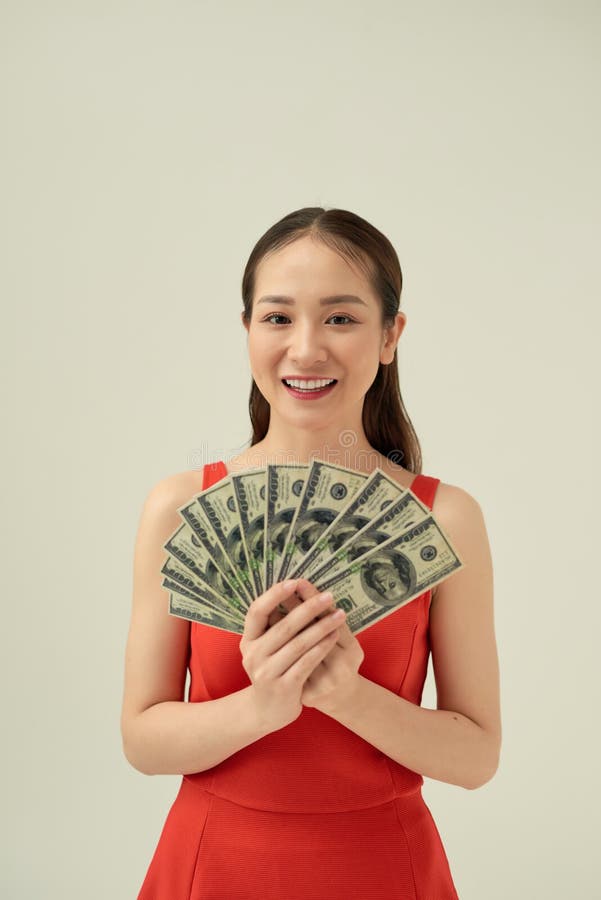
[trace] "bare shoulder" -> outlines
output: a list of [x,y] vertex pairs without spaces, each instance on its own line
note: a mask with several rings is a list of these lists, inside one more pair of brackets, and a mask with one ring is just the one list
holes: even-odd
[[192,490],[192,493],[198,493],[202,489],[203,473],[202,468],[178,472],[171,475],[167,476],[166,480],[171,481],[176,489],[188,491]]
[[483,518],[482,509],[477,499],[465,489],[459,486],[447,483],[441,481],[437,487],[432,510],[437,519],[444,528],[444,522],[456,529],[463,524],[469,524],[471,520]]
[[155,483],[149,490],[145,499],[145,505],[152,507],[155,511],[173,508],[174,505],[180,506],[188,499],[202,490],[202,471],[194,470],[188,470],[167,475]]
[[150,488],[144,500],[139,518],[134,551],[134,608],[146,607],[163,608],[164,604],[165,592],[162,586],[162,570],[166,553],[164,545],[182,524],[183,520],[178,510],[200,492],[202,481],[200,473],[192,471],[173,474],[161,479]]
[[[465,561],[469,558],[470,564],[478,563],[483,566],[492,566],[484,515],[480,504],[474,496],[462,487],[440,481],[437,488],[432,508],[433,514],[458,554]],[[445,581],[433,588],[433,598],[441,594]]]
[[200,492],[202,481],[200,473],[192,471],[173,474],[162,478],[150,488],[144,500],[139,519],[134,552],[134,608],[149,606],[162,609],[165,593],[163,588],[161,571],[165,556],[164,544],[183,523],[179,509],[196,494]]

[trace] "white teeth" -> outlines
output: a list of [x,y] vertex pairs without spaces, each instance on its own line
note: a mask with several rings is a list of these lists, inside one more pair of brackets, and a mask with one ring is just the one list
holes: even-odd
[[306,380],[288,380],[284,379],[285,383],[290,386],[294,387],[298,389],[313,390],[321,388],[334,382],[335,379]]

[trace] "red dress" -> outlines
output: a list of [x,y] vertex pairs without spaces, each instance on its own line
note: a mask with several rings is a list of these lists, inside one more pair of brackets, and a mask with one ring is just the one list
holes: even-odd
[[[458,900],[442,840],[421,793],[423,776],[399,764],[334,719],[311,707],[305,707],[294,722],[253,742],[206,771],[185,776],[169,813],[137,900]],[[419,706],[429,658],[428,617],[431,594],[429,590],[356,636],[365,654],[359,673]],[[251,683],[241,661],[240,636],[196,623],[190,623],[190,702],[204,702],[239,690]],[[439,479],[418,474],[410,488],[431,509]],[[228,475],[224,462],[204,466],[203,490]]]

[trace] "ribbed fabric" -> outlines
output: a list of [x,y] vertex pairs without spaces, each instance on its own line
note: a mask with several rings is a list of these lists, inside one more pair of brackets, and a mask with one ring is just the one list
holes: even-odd
[[[423,776],[399,764],[329,716],[307,706],[293,723],[256,741],[206,771],[185,776],[167,818],[138,900],[458,900],[442,841],[421,791]],[[428,622],[431,594],[429,590],[356,636],[365,653],[359,674],[420,705],[429,656]],[[236,692],[252,683],[241,663],[240,636],[196,623],[190,623],[190,702],[203,702]],[[439,479],[418,474],[411,485],[411,491],[431,509]],[[221,461],[204,466],[203,490],[227,475],[226,465]]]

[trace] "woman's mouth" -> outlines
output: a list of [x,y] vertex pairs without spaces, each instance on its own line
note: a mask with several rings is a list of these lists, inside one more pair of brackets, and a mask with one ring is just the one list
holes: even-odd
[[316,379],[312,380],[306,379],[282,379],[282,383],[290,395],[300,399],[307,400],[320,398],[331,392],[337,383],[337,379]]

